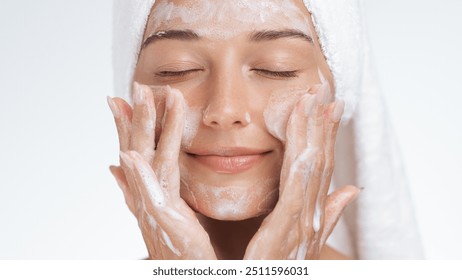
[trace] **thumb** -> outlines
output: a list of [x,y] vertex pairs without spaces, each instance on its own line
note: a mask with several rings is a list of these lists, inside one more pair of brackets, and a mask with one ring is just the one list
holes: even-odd
[[324,244],[328,237],[329,237],[338,221],[346,206],[352,202],[358,195],[361,189],[351,185],[347,185],[337,190],[330,194],[327,198],[325,212],[325,222],[324,220],[325,227],[321,238],[322,242],[321,244]]
[[123,193],[125,200],[126,203],[130,211],[135,215],[135,208],[136,210],[134,203],[133,196],[129,188],[129,185],[125,176],[124,172],[120,166],[112,166],[112,164],[109,168],[116,181]]
[[111,173],[114,177],[115,178],[117,183],[122,190],[125,195],[128,190],[128,184],[124,173],[121,167],[111,165],[109,168]]

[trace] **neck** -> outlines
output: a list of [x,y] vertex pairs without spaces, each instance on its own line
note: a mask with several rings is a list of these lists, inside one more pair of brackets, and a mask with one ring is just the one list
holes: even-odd
[[204,228],[208,233],[215,252],[218,259],[243,259],[246,249],[248,244],[259,228],[266,215],[241,221],[225,221],[217,220],[204,216],[201,214],[197,213],[197,217]]

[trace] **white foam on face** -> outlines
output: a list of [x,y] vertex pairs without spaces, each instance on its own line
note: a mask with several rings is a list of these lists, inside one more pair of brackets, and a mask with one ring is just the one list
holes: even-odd
[[213,38],[226,39],[231,38],[245,32],[253,31],[256,27],[264,25],[264,29],[274,26],[276,28],[281,29],[288,28],[297,29],[312,36],[309,21],[302,11],[290,1],[278,0],[243,1],[227,0],[213,1],[202,0],[180,6],[168,1],[162,1],[156,8],[153,14],[153,23],[152,30],[156,32],[162,31],[163,26],[168,26],[168,29],[191,29],[201,36]]
[[294,108],[297,102],[301,97],[302,95],[307,94],[307,89],[286,89],[274,91],[271,95],[269,99],[268,104],[263,113],[265,124],[270,134],[285,143],[286,137],[286,131],[287,125],[290,115]]
[[248,217],[250,213],[257,212],[261,214],[270,212],[277,198],[278,190],[277,185],[279,181],[279,176],[254,181],[249,185],[244,183],[241,185],[238,183],[228,186],[225,182],[221,185],[214,185],[206,183],[202,180],[191,174],[187,168],[180,161],[181,189],[185,196],[185,200],[197,211],[207,216],[213,217],[217,219],[240,219],[243,217]]
[[200,125],[202,118],[202,109],[199,107],[190,107],[185,103],[185,119],[182,140],[182,146],[186,147],[190,147],[192,144],[193,140],[196,135]]
[[230,219],[241,219],[255,213],[268,213],[272,208],[278,192],[278,189],[273,190],[272,187],[279,178],[270,178],[258,180],[250,185],[243,183],[241,186],[239,183],[231,185],[210,185],[189,177],[186,185],[182,177],[183,187],[193,194],[194,198],[197,198],[198,208],[199,212],[212,218],[225,220]]
[[245,114],[245,119],[248,124],[252,123],[251,122],[251,117],[249,113],[247,111]]
[[[282,89],[276,90],[271,93],[268,103],[263,113],[265,124],[269,132],[275,137],[283,142],[286,142],[286,131],[287,125],[290,115],[299,99],[305,94],[312,94],[316,95],[318,103],[328,103],[333,99],[333,94],[329,82],[318,67],[318,73],[321,84],[310,85],[303,89],[302,88]],[[315,93],[312,89],[316,89]]]
[[214,212],[214,216],[226,218],[227,217],[233,217],[245,215],[249,207],[252,200],[250,196],[244,196],[242,195],[248,193],[249,186],[234,186],[230,187],[218,186],[208,186],[204,184],[198,183],[196,189],[208,198],[206,202],[210,208],[212,208]]

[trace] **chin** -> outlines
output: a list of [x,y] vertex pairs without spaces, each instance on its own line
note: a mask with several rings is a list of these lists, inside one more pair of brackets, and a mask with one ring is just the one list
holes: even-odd
[[224,207],[222,206],[217,209],[205,208],[195,210],[199,213],[205,216],[216,220],[229,221],[240,221],[258,217],[262,215],[267,214],[272,211],[273,207],[269,207],[264,209],[257,209],[249,207],[248,209],[243,207],[239,208],[233,207],[231,204]]
[[270,180],[263,185],[259,185],[258,189],[247,186],[226,186],[212,187],[201,184],[188,187],[183,185],[180,189],[181,191],[181,196],[192,209],[205,216],[213,219],[227,221],[239,221],[257,217],[268,213],[272,211],[278,199],[278,180]]

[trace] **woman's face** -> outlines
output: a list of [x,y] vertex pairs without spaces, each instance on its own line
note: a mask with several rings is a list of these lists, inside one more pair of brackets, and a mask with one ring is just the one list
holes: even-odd
[[286,137],[285,129],[289,115],[298,99],[304,94],[316,94],[325,99],[332,99],[332,78],[320,49],[309,14],[301,1],[274,0],[248,1],[160,0],[153,6],[144,35],[143,44],[135,72],[134,81],[152,86],[156,101],[158,122],[156,135],[160,134],[165,97],[160,87],[168,85],[181,91],[186,102],[186,122],[179,161],[181,176],[181,197],[195,210],[209,217],[222,220],[240,220],[258,216],[270,212],[277,200],[280,174]]

